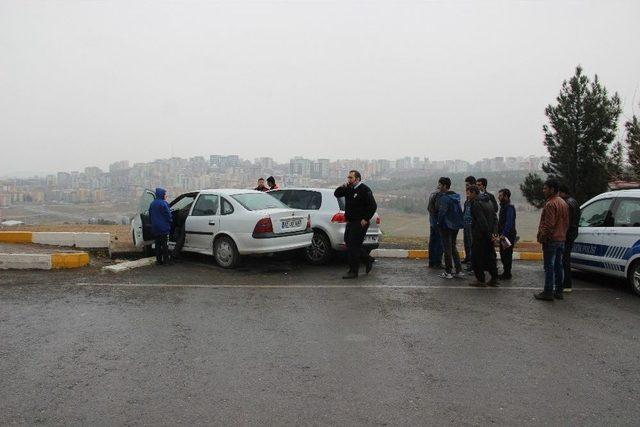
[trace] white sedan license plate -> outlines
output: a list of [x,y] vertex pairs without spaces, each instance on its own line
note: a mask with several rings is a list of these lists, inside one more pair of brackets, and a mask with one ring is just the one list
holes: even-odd
[[377,243],[378,241],[378,236],[365,236],[364,243]]
[[281,228],[284,229],[297,228],[301,226],[302,224],[302,218],[293,218],[295,219],[290,219],[282,220],[281,223]]

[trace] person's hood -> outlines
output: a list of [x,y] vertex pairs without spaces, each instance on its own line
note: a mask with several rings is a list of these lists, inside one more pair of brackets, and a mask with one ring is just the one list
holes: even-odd
[[158,187],[155,190],[156,199],[164,199],[165,193],[166,195],[166,190],[163,188]]
[[460,195],[456,193],[453,191],[450,190],[443,194],[446,196],[457,202],[460,202]]

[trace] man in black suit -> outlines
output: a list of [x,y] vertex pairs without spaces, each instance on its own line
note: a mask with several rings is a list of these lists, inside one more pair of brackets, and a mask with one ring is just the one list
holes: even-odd
[[[351,170],[347,178],[347,182],[335,190],[334,194],[336,198],[345,197],[345,216],[347,221],[344,238],[347,250],[349,270],[343,279],[354,279],[358,277],[359,265],[362,253],[362,245],[371,220],[377,209],[377,205],[370,188],[361,182],[361,174],[355,170]],[[369,273],[373,264],[373,259],[367,254],[366,269],[366,273]]]

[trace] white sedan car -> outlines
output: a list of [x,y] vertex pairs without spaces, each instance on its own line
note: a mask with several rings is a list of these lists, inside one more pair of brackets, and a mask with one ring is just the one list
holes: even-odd
[[[271,195],[293,209],[299,209],[311,215],[314,233],[312,243],[305,251],[304,255],[308,262],[318,265],[327,263],[336,252],[346,251],[344,237],[346,225],[344,197],[336,199],[333,189],[311,188],[286,188],[267,192]],[[363,244],[364,249],[369,252],[379,247],[379,241],[382,234],[380,227],[381,220],[379,215],[375,213],[370,222]]]
[[[183,251],[213,255],[217,263],[223,268],[233,268],[238,264],[240,255],[273,253],[305,248],[311,244],[313,234],[309,214],[298,210],[291,209],[270,195],[255,190],[221,189],[213,189],[187,193],[179,196],[170,203],[175,225],[184,221],[185,231],[185,240]],[[131,225],[134,244],[149,250],[153,242],[148,210],[156,194],[146,189],[140,203],[140,213],[133,218]],[[169,240],[172,247],[173,230]]]

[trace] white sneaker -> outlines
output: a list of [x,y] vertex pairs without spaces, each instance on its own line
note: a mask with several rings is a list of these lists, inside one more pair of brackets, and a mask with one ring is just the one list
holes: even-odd
[[447,279],[453,279],[453,275],[450,273],[444,272],[440,274],[440,277]]
[[453,277],[458,278],[463,278],[465,276],[464,272],[460,271],[461,272],[458,272],[454,274],[453,273]]

